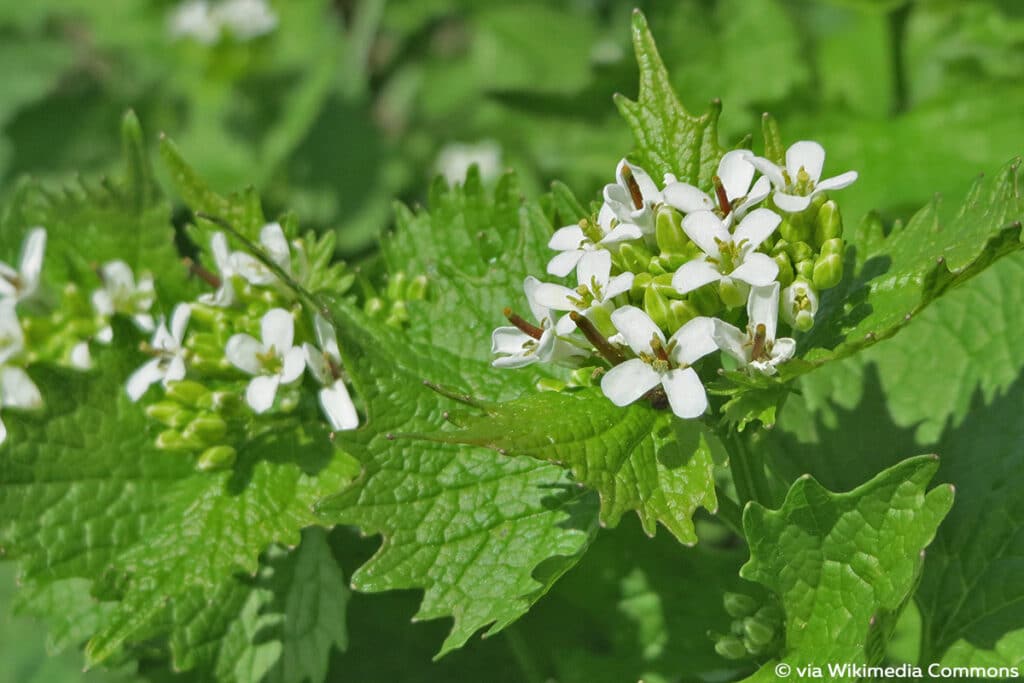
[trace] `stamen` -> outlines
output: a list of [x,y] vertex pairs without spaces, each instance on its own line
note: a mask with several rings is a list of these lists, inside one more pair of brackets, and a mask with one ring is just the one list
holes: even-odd
[[222,284],[221,278],[211,272],[190,258],[186,257],[181,261],[192,274],[198,277],[211,286],[215,288],[220,288]]
[[528,322],[520,316],[512,311],[511,308],[506,307],[503,312],[506,318],[517,328],[529,336],[539,341],[543,334],[544,330]]
[[653,336],[651,340],[651,347],[659,361],[667,363],[669,362],[669,356],[661,341],[657,336]]
[[762,360],[766,355],[766,327],[762,322],[756,325],[753,341],[753,346],[751,354],[752,360]]
[[640,188],[628,165],[623,165],[622,175],[631,196],[634,205],[637,210],[642,209],[644,205],[642,193]]
[[723,215],[728,215],[732,210],[732,206],[723,183],[718,175],[712,177],[712,181],[715,187],[716,196],[718,200],[720,209]]
[[589,319],[575,311],[571,311],[569,315],[571,319],[581,331],[587,339],[606,360],[613,365],[617,365],[624,362],[625,358],[622,353],[611,344],[600,332]]

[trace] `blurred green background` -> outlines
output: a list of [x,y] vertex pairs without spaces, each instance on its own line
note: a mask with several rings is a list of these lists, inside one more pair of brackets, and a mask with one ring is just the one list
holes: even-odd
[[[496,0],[269,0],[277,25],[268,33],[244,42],[228,35],[209,43],[172,35],[171,22],[181,3],[168,0],[7,0],[0,7],[0,203],[26,175],[58,180],[107,171],[118,159],[118,122],[125,109],[135,108],[154,145],[159,131],[174,137],[192,163],[220,191],[256,185],[272,213],[291,208],[309,228],[337,231],[342,257],[372,258],[376,238],[390,223],[392,201],[421,202],[434,174],[460,178],[469,162],[479,163],[486,178],[513,167],[529,193],[540,194],[557,177],[583,196],[595,196],[632,142],[611,100],[614,92],[636,95],[636,68],[629,45],[629,15],[635,3],[589,0],[500,2]],[[1024,148],[1024,6],[1020,0],[686,0],[641,3],[684,103],[699,111],[715,96],[723,100],[722,133],[731,144],[758,130],[761,112],[774,112],[787,139],[818,138],[829,152],[826,176],[855,167],[861,180],[842,195],[848,224],[875,208],[889,219],[905,217],[938,192],[955,204],[978,172],[993,171]],[[78,653],[46,659],[41,626],[4,616],[0,624],[0,681],[125,680],[127,676],[102,672],[81,675]],[[6,615],[13,591],[13,570],[0,564],[0,606]]]

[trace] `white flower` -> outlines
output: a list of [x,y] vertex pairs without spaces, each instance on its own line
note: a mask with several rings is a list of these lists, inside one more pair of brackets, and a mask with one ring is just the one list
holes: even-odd
[[[0,365],[0,408],[12,407],[24,410],[37,409],[43,407],[43,399],[37,387],[24,369],[17,367]],[[7,430],[1,418],[0,420],[0,445],[7,439]]]
[[745,366],[750,367],[766,375],[773,375],[777,373],[777,366],[792,358],[796,349],[796,341],[790,338],[776,338],[780,283],[776,282],[768,286],[751,288],[747,306],[748,324],[747,331],[743,332],[734,326],[719,319],[714,320],[713,336],[718,346]]
[[673,175],[665,175],[666,186],[663,192],[664,202],[686,214],[702,211],[722,211],[724,216],[736,218],[742,217],[747,211],[767,197],[771,189],[770,181],[763,175],[751,188],[751,182],[755,173],[755,168],[748,158],[752,153],[748,150],[733,150],[723,155],[717,170],[717,176],[721,181],[729,207],[721,207],[717,197],[713,197],[694,186],[677,181]]
[[68,360],[71,366],[80,370],[88,370],[93,368],[93,362],[88,341],[82,341],[75,344],[70,351]]
[[601,384],[602,392],[617,406],[624,406],[632,403],[660,385],[663,389],[673,412],[679,417],[688,419],[700,416],[707,408],[706,393],[697,372],[690,367],[695,361],[718,349],[712,337],[712,320],[705,317],[694,318],[685,324],[666,342],[662,331],[644,311],[634,306],[625,306],[611,313],[611,320],[627,344],[638,356],[615,366],[604,375]]
[[[260,237],[260,244],[269,258],[286,272],[290,272],[291,260],[290,248],[281,226],[276,222],[265,225],[261,230]],[[235,252],[232,256],[234,271],[252,284],[258,286],[265,286],[277,282],[277,275],[263,263],[248,253],[242,252]]]
[[45,228],[35,227],[30,230],[23,241],[18,269],[16,270],[6,263],[0,262],[0,299],[11,299],[18,301],[26,299],[32,296],[38,288],[45,250],[47,235]]
[[306,342],[303,346],[307,367],[316,380],[323,386],[318,395],[322,410],[334,430],[356,429],[359,423],[357,411],[340,372],[342,364],[335,331],[332,325],[318,313],[314,315],[314,329],[317,340],[317,346]]
[[24,349],[24,334],[16,313],[16,302],[12,299],[0,299],[0,365],[4,365],[9,360]]
[[[155,326],[153,318],[148,312],[154,301],[154,288],[152,275],[146,273],[141,276],[137,285],[131,268],[124,261],[116,260],[102,265],[99,272],[104,287],[93,292],[92,303],[98,314],[107,319],[117,313],[131,317],[139,329],[146,332],[152,332]],[[96,338],[103,343],[109,343],[113,337],[112,327],[108,326],[98,332]]]
[[497,177],[501,171],[501,146],[493,140],[485,140],[474,144],[452,143],[447,144],[440,150],[435,167],[451,185],[464,182],[467,172],[472,165],[477,165],[482,180],[489,180]]
[[265,0],[225,0],[213,9],[213,17],[219,28],[226,29],[238,40],[246,41],[268,33],[274,30],[278,23],[278,17]]
[[825,150],[819,143],[812,141],[798,141],[787,149],[785,167],[780,167],[765,158],[749,155],[749,161],[770,180],[775,189],[773,199],[778,208],[789,213],[796,213],[805,210],[816,195],[826,191],[845,188],[855,182],[858,176],[857,171],[848,171],[837,176],[823,180],[820,179],[825,158]]
[[235,301],[235,293],[232,278],[236,275],[235,268],[235,259],[230,251],[226,237],[223,232],[217,232],[211,236],[211,250],[218,272],[220,284],[215,292],[201,294],[198,299],[200,303],[220,307],[231,306]]
[[241,370],[254,376],[247,387],[246,401],[255,412],[262,413],[270,409],[280,385],[293,383],[300,378],[305,366],[305,354],[301,347],[293,346],[294,326],[292,315],[284,309],[276,308],[267,312],[261,319],[261,342],[247,334],[235,334],[228,340],[225,351],[226,359]]
[[[587,252],[579,262],[577,269],[578,288],[574,289],[551,283],[540,283],[533,294],[536,302],[543,306],[556,311],[575,311],[585,315],[596,307],[610,308],[613,298],[630,290],[634,280],[634,274],[626,272],[611,278],[611,256],[609,252],[601,250]],[[563,316],[556,326],[557,334],[569,334],[576,329],[576,325],[569,316]]]
[[614,218],[621,225],[634,225],[644,234],[653,234],[655,227],[654,207],[663,202],[662,194],[648,174],[641,168],[622,159],[617,166],[616,173],[617,182],[605,186],[603,191],[604,205],[598,219],[607,233],[612,227],[610,219]]
[[533,325],[519,318],[514,326],[497,327],[492,334],[492,353],[501,355],[492,361],[492,366],[500,368],[519,368],[538,362],[570,363],[575,359],[585,355],[584,351],[558,337],[555,322],[550,310],[536,301],[536,292],[541,283],[535,277],[529,276],[524,280],[524,290],[533,315],[540,325]]
[[215,43],[220,38],[221,28],[211,9],[210,3],[205,0],[188,0],[177,7],[169,18],[168,29],[173,39],[191,38],[203,44],[208,45]]
[[612,248],[619,243],[642,238],[643,234],[638,226],[631,224],[620,224],[612,226],[611,210],[605,205],[601,210],[596,228],[602,235],[596,243],[590,239],[580,225],[576,224],[563,227],[555,231],[548,244],[549,248],[561,252],[551,259],[547,267],[547,272],[558,277],[565,277],[575,268],[584,255],[607,248]]
[[819,304],[818,295],[811,284],[798,278],[788,287],[782,291],[782,303],[781,314],[784,320],[793,327],[802,331],[807,331],[813,326],[814,318],[817,312]]
[[672,281],[673,288],[685,294],[711,282],[731,280],[738,280],[754,286],[764,286],[774,281],[778,274],[778,264],[768,255],[755,252],[761,243],[775,231],[781,221],[781,216],[767,209],[759,208],[746,215],[731,234],[726,224],[712,212],[702,211],[686,215],[682,223],[683,230],[704,252],[703,256],[682,265],[676,272]]
[[178,304],[172,313],[169,331],[164,320],[160,323],[155,332],[151,342],[152,352],[155,356],[132,373],[127,382],[127,393],[133,402],[138,401],[151,385],[159,381],[166,387],[169,382],[182,380],[186,375],[184,337],[191,311],[189,304]]

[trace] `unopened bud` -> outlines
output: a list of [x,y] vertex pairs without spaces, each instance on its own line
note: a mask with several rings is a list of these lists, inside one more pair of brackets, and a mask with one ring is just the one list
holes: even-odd
[[657,287],[652,286],[645,291],[643,303],[643,307],[645,311],[657,325],[663,329],[676,329],[671,326],[670,319],[672,315],[669,305],[669,300],[659,291]]
[[371,317],[378,317],[385,311],[386,305],[381,297],[372,297],[367,299],[364,305],[364,312]]
[[407,277],[405,273],[400,271],[392,275],[388,280],[385,292],[387,298],[392,301],[396,301],[404,299],[407,285]]
[[676,211],[667,206],[662,206],[657,213],[655,237],[657,245],[663,254],[669,253],[683,255],[690,241],[682,229],[682,216]]
[[834,254],[842,257],[845,249],[845,241],[841,238],[833,238],[828,240],[827,240],[821,245],[820,252],[822,255],[829,254]]
[[781,286],[785,287],[793,282],[795,275],[789,256],[785,252],[781,252],[774,255],[773,258],[779,267],[779,271],[777,279]]
[[749,286],[745,283],[733,279],[728,277],[723,277],[719,283],[719,294],[723,303],[728,308],[734,308],[746,305],[749,293]]
[[203,385],[197,382],[189,380],[181,380],[168,383],[166,389],[166,396],[170,399],[187,406],[193,406],[197,407],[203,402],[209,399],[209,390]]
[[630,292],[630,298],[637,298],[642,297],[646,289],[654,280],[654,276],[647,272],[636,273]]
[[835,286],[841,281],[843,272],[843,264],[841,256],[834,254],[823,254],[816,262],[813,269],[813,282],[816,288],[820,290],[828,289]]
[[227,425],[225,421],[216,415],[206,414],[198,417],[191,421],[182,433],[187,438],[193,437],[205,443],[215,443],[222,440],[227,431]]
[[155,444],[156,448],[167,451],[192,451],[200,448],[202,444],[193,439],[187,439],[179,432],[173,429],[169,429],[162,432],[158,435]]
[[618,331],[611,319],[611,313],[614,308],[612,302],[607,302],[603,305],[599,305],[591,306],[587,311],[586,316],[605,337],[609,337],[615,335]]
[[797,277],[805,279],[809,281],[813,278],[813,275],[815,262],[810,259],[800,261],[795,264],[795,272]]
[[832,200],[827,200],[818,211],[815,221],[814,236],[815,234],[815,243],[819,246],[823,245],[826,241],[842,236],[843,230],[841,215],[837,204]]
[[723,597],[723,602],[726,612],[732,617],[737,619],[752,615],[757,611],[759,604],[757,600],[749,595],[740,593],[726,592]]
[[732,660],[744,659],[748,656],[748,652],[741,639],[734,636],[728,636],[718,640],[715,644],[715,651],[724,658]]
[[787,214],[780,224],[778,232],[782,239],[790,243],[805,242],[809,240],[811,236],[811,230],[802,219],[800,215]]
[[697,309],[701,315],[709,316],[713,316],[719,313],[723,307],[723,303],[718,292],[718,288],[711,286],[703,286],[691,292],[687,295],[687,300]]
[[807,331],[813,326],[814,320],[819,305],[817,290],[805,279],[797,279],[793,284],[783,290],[781,294],[781,301],[780,312],[784,320],[795,329],[802,331]]
[[630,243],[621,244],[618,255],[623,263],[625,271],[634,273],[647,271],[651,260],[651,255],[647,249],[639,245]]
[[565,389],[567,385],[564,381],[554,378],[545,377],[538,380],[535,385],[538,392],[559,392]]
[[162,401],[149,405],[145,410],[147,416],[169,427],[175,428],[179,428],[185,425],[194,417],[195,413],[185,408],[179,403],[172,401]]
[[425,299],[429,281],[425,275],[420,275],[413,278],[410,282],[406,292],[406,298],[409,300],[421,300]]
[[813,259],[815,255],[815,251],[810,245],[805,242],[795,242],[789,244],[787,250],[792,262],[797,263],[809,259]]
[[752,643],[760,648],[766,646],[774,640],[776,635],[774,628],[770,625],[763,622],[754,617],[748,617],[743,620],[745,637]]
[[217,445],[207,449],[201,454],[196,463],[196,467],[201,471],[210,471],[228,468],[236,461],[237,453],[233,447],[225,445]]
[[393,301],[385,323],[394,327],[399,327],[408,322],[409,319],[407,307],[405,301]]

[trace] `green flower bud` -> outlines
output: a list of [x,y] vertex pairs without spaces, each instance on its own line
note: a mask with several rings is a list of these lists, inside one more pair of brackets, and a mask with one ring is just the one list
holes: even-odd
[[728,592],[723,595],[723,602],[726,612],[732,617],[737,619],[752,615],[758,610],[759,602],[754,598],[746,594],[738,593]]
[[662,275],[674,271],[658,258],[652,258],[648,263],[647,267],[648,271],[656,275]]
[[790,243],[802,242],[806,242],[810,240],[812,234],[810,229],[799,215],[786,214],[779,226],[778,233],[783,239]]
[[819,246],[823,245],[826,241],[842,236],[843,229],[841,217],[838,206],[833,200],[827,200],[818,211],[815,221],[814,233],[815,239],[815,243]]
[[385,292],[386,297],[392,301],[396,301],[404,299],[407,285],[407,277],[405,273],[400,271],[392,275],[388,280]]
[[183,436],[187,439],[193,437],[205,443],[216,443],[223,439],[227,431],[227,425],[225,421],[216,415],[209,414],[205,414],[197,417],[189,423],[183,432]]
[[429,281],[425,275],[420,275],[413,278],[410,282],[406,292],[406,298],[409,300],[421,300],[425,299]]
[[748,653],[741,639],[734,636],[728,636],[718,640],[715,644],[715,651],[724,658],[732,660],[739,660],[747,657]]
[[372,297],[367,299],[364,305],[364,312],[371,317],[378,317],[384,313],[386,306],[383,300],[379,297]]
[[191,317],[194,321],[203,323],[211,327],[215,327],[222,323],[226,316],[224,310],[218,307],[206,305],[198,302],[190,303]]
[[535,385],[536,389],[540,392],[559,392],[566,388],[566,382],[553,378],[540,378]]
[[780,303],[780,313],[784,321],[796,329],[802,331],[807,331],[812,327],[818,307],[818,294],[814,287],[805,279],[797,279],[788,287],[781,292]]
[[771,643],[776,638],[776,631],[771,625],[763,622],[754,617],[748,617],[743,620],[745,637],[755,645],[761,648]]
[[687,295],[688,301],[699,311],[701,315],[709,316],[713,316],[717,314],[721,311],[723,304],[716,287],[712,286],[705,286],[691,292]]
[[834,254],[842,257],[845,249],[845,241],[841,238],[833,238],[828,240],[827,240],[821,245],[820,252],[822,255],[829,254]]
[[187,424],[195,416],[194,412],[185,408],[179,403],[172,401],[162,401],[149,405],[145,410],[147,416],[169,427],[176,428],[180,428]]
[[769,113],[764,113],[762,119],[762,130],[765,146],[765,158],[778,165],[784,165],[785,159],[785,147],[782,141],[781,134],[777,121]]
[[813,278],[814,264],[813,260],[808,259],[797,262],[795,266],[795,271],[798,278],[802,278],[810,281]]
[[199,407],[201,403],[209,402],[210,398],[210,392],[205,386],[197,382],[189,380],[181,380],[168,383],[165,393],[168,398],[181,404],[188,406]]
[[728,277],[723,277],[719,283],[719,296],[727,308],[734,308],[746,305],[749,293],[749,285],[740,281],[734,280]]
[[812,259],[816,256],[815,251],[810,245],[805,242],[795,242],[788,245],[787,252],[790,257],[792,262],[797,263],[806,260]]
[[611,313],[615,307],[609,302],[604,305],[592,306],[588,311],[586,316],[605,337],[610,337],[618,332],[611,320]]
[[779,272],[777,279],[782,287],[788,286],[794,280],[795,274],[789,257],[784,251],[776,254],[773,258],[779,266]]
[[640,299],[643,295],[646,289],[654,280],[654,276],[648,272],[636,273],[629,295],[631,299]]
[[211,403],[210,408],[220,414],[231,416],[238,413],[242,403],[239,396],[233,392],[223,391],[218,391],[211,394]]
[[823,254],[815,263],[813,270],[813,284],[820,290],[828,289],[838,284],[842,278],[843,270],[842,258],[836,254]]
[[777,604],[769,603],[759,608],[755,616],[761,622],[769,624],[773,624],[775,628],[780,628],[784,619],[784,615],[781,609]]
[[681,214],[667,206],[662,206],[657,213],[655,235],[657,244],[662,253],[683,254],[690,242],[681,226],[682,220]]
[[669,306],[669,300],[661,294],[657,287],[652,286],[647,289],[644,295],[643,306],[645,311],[657,325],[663,329],[672,329],[671,322],[672,313]]
[[652,254],[645,248],[637,244],[629,243],[625,243],[620,246],[618,256],[624,266],[623,270],[636,273],[643,272],[648,270]]
[[756,643],[749,638],[745,636],[742,639],[743,645],[750,656],[758,656],[762,654],[764,650],[764,647]]
[[210,471],[229,468],[236,461],[237,453],[233,447],[225,445],[217,445],[207,449],[202,453],[197,461],[196,466],[200,471]]
[[391,306],[388,316],[385,321],[386,324],[395,327],[400,327],[409,321],[407,306],[404,301],[394,301]]
[[700,315],[696,309],[690,302],[677,300],[672,300],[669,304],[671,314],[670,318],[671,324],[668,330],[676,330],[687,322]]
[[204,445],[193,438],[187,438],[181,433],[173,429],[169,429],[162,432],[158,435],[155,444],[158,449],[168,451],[192,451],[197,450]]

